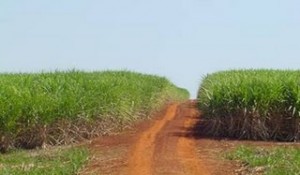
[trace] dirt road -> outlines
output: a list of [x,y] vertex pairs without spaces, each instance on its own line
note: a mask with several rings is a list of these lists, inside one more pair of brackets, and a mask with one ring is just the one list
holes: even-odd
[[[89,165],[81,174],[108,174],[141,175],[196,175],[223,174],[224,165],[216,163],[206,152],[202,152],[201,147],[205,148],[205,140],[200,140],[200,147],[197,139],[193,135],[192,130],[199,119],[199,114],[192,102],[188,102],[183,104],[173,104],[169,106],[154,119],[141,124],[137,128],[136,132],[124,133],[122,135],[112,136],[105,138],[100,138],[93,141],[90,146],[94,156]],[[221,173],[215,172],[221,168]],[[219,168],[212,166],[218,164]]]
[[209,171],[205,168],[205,164],[198,159],[196,149],[195,143],[192,138],[185,137],[189,130],[194,124],[193,116],[198,114],[192,109],[180,108],[177,103],[169,106],[163,118],[154,122],[153,126],[143,132],[140,137],[132,148],[127,170],[128,174],[139,174],[143,175],[162,174],[187,174],[191,175],[196,174],[201,175],[199,174],[207,175]]

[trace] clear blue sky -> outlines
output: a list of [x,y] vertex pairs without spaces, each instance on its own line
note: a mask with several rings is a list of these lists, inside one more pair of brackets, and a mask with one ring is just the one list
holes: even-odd
[[68,69],[74,68],[87,70],[126,69],[165,76],[178,85],[189,89],[192,95],[195,96],[198,86],[203,75],[220,70],[236,68],[267,68],[296,69],[300,68],[300,0],[294,0],[189,0],[51,0],[45,1],[37,0],[0,0],[0,72],[34,72],[43,70]]

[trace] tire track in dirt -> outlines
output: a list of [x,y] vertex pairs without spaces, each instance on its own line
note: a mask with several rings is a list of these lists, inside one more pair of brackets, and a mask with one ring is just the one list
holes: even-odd
[[200,161],[197,156],[196,145],[195,141],[190,135],[191,129],[197,121],[197,114],[195,108],[189,107],[190,103],[185,103],[180,105],[176,104],[169,106],[163,118],[155,122],[152,127],[140,134],[140,137],[134,145],[129,155],[130,156],[126,173],[124,174],[135,175],[169,174],[184,175],[210,175],[209,170],[205,168],[204,162]]
[[153,174],[161,174],[168,175],[166,174],[175,175],[179,175],[183,174],[184,170],[184,168],[180,161],[176,151],[177,147],[178,140],[180,136],[180,132],[182,128],[183,118],[181,118],[177,113],[181,111],[179,106],[176,111],[176,115],[173,120],[168,122],[157,135],[155,143],[155,149],[153,159],[153,165],[154,169]]
[[137,175],[152,175],[153,173],[152,162],[153,164],[153,156],[155,145],[156,136],[165,125],[166,123],[174,118],[176,114],[176,111],[178,104],[173,104],[168,108],[164,118],[155,122],[151,128],[142,133],[140,138],[135,145],[128,163],[128,174]]
[[193,108],[186,107],[181,110],[185,110],[181,113],[185,119],[184,124],[183,122],[184,128],[182,132],[186,132],[185,134],[183,133],[186,137],[180,137],[177,144],[177,152],[180,158],[182,164],[184,165],[185,169],[185,174],[192,175],[209,175],[211,174],[204,162],[197,157],[197,149],[195,141],[191,138],[193,138],[191,131],[199,119],[198,116],[199,115],[198,111]]

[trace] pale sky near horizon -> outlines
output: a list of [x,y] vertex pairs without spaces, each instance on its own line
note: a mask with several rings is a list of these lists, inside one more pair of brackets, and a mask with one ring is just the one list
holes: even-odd
[[0,0],[0,72],[34,72],[52,70],[63,70],[70,69],[91,70],[124,69],[165,76],[177,85],[188,89],[194,98],[202,77],[206,74],[221,70],[243,68],[300,69],[300,0],[253,0],[249,1],[233,0],[108,0],[53,0],[49,1],[33,0]]

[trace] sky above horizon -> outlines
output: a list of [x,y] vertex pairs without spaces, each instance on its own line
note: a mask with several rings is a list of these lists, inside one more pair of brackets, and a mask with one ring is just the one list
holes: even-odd
[[149,1],[137,0],[84,0],[55,0],[49,1],[31,0],[21,1],[1,0],[0,5],[0,72],[36,72],[40,71],[76,69],[85,70],[117,70],[124,69],[164,76],[168,78],[177,85],[188,89],[194,98],[202,77],[209,73],[230,69],[251,68],[300,69],[300,1],[294,0],[254,0],[250,1],[230,0],[153,0]]

